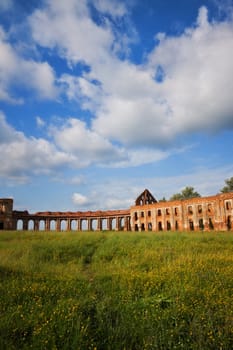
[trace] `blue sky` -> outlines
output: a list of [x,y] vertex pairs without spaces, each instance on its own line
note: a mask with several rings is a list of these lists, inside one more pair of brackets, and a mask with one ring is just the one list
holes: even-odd
[[27,209],[31,212],[47,210],[88,210],[128,208],[145,188],[149,189],[157,199],[170,197],[187,186],[192,186],[203,196],[217,194],[224,185],[224,180],[233,176],[233,97],[233,1],[208,0],[143,0],[55,0],[34,1],[22,0],[0,0],[0,197],[13,197],[16,209]]

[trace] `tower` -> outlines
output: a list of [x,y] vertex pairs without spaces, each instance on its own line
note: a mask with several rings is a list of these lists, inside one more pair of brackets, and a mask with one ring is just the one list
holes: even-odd
[[0,230],[9,230],[13,229],[13,218],[12,214],[13,208],[13,199],[9,198],[1,198],[0,201]]

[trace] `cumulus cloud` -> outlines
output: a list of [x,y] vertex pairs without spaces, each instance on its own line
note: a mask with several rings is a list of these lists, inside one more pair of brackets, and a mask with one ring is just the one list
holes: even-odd
[[[72,70],[57,77],[52,67],[46,62],[38,62],[23,58],[19,55],[13,45],[9,43],[6,33],[1,28],[0,35],[0,68],[2,79],[0,86],[0,98],[16,103],[22,103],[22,98],[15,97],[9,92],[12,82],[21,83],[23,77],[29,77],[22,83],[31,88],[41,97],[54,98],[57,93],[55,81],[69,100],[75,101],[84,110],[90,110],[92,117],[88,123],[75,117],[70,117],[58,125],[50,125],[49,132],[53,143],[40,139],[27,139],[21,134],[21,139],[36,143],[35,149],[42,149],[49,154],[52,147],[55,154],[65,155],[70,159],[73,167],[82,167],[94,164],[117,167],[135,166],[160,160],[177,151],[174,145],[179,136],[197,132],[215,132],[222,129],[233,127],[233,101],[231,94],[233,87],[233,66],[232,62],[233,50],[233,23],[229,17],[221,22],[209,21],[207,7],[201,7],[195,24],[178,36],[168,36],[164,33],[157,33],[154,49],[146,56],[143,64],[136,64],[119,56],[115,46],[120,46],[120,34],[109,18],[121,20],[128,15],[126,6],[122,2],[94,0],[91,7],[89,1],[61,0],[46,0],[41,7],[36,9],[29,17],[28,22],[32,31],[32,37],[35,43],[50,50],[51,55],[58,55],[66,60],[70,68],[75,68],[79,62],[88,66],[87,70],[77,69],[72,76]],[[98,23],[93,20],[91,10],[93,6],[101,13]],[[10,125],[4,125],[6,138],[11,134]],[[37,125],[42,126],[43,120],[37,116]]]
[[[198,18],[195,26],[186,30],[183,34],[177,37],[157,36],[160,40],[148,57],[146,64],[139,69],[124,63],[125,79],[123,79],[121,64],[116,65],[114,71],[118,79],[112,81],[110,88],[110,82],[104,81],[111,92],[104,100],[93,123],[94,129],[105,136],[129,145],[143,145],[160,146],[164,144],[168,144],[182,134],[204,131],[205,132],[214,132],[219,130],[233,127],[233,101],[231,95],[233,87],[233,66],[231,58],[233,54],[233,21],[209,23],[207,15],[207,9],[203,6],[199,12]],[[159,80],[157,75],[159,69],[162,74]],[[124,83],[126,87],[121,87]]]
[[46,62],[38,62],[31,59],[25,59],[18,54],[16,48],[8,41],[10,40],[6,32],[0,26],[0,72],[1,76],[0,87],[0,100],[2,100],[10,103],[21,104],[23,103],[23,97],[15,97],[11,90],[17,87],[21,89],[32,90],[34,91],[37,97],[49,99],[57,97],[57,89],[55,85],[55,74],[52,67]]
[[114,17],[121,17],[127,14],[128,12],[128,11],[124,3],[120,1],[114,0],[94,0],[93,2],[95,6],[98,11],[112,15]]
[[51,0],[47,0],[44,8],[36,10],[32,15],[29,20],[32,31],[33,39],[42,46],[52,49],[57,49],[59,53],[62,57],[66,58],[69,63],[73,64],[79,61],[84,61],[89,64],[93,64],[97,60],[105,60],[106,51],[111,47],[113,39],[112,33],[107,24],[103,27],[96,24],[91,18],[86,1],[79,1],[69,0],[65,2],[62,0],[58,0],[55,2]]
[[[208,20],[208,12],[206,7],[200,7],[196,22],[192,27],[186,29],[181,35],[173,37],[162,33],[157,34],[155,47],[146,58],[144,64],[136,65],[118,57],[114,49],[119,36],[112,28],[107,19],[97,24],[93,21],[87,2],[83,0],[79,3],[69,0],[65,9],[62,1],[55,2],[47,0],[45,7],[35,11],[30,18],[30,23],[35,41],[42,46],[55,50],[70,63],[84,62],[90,66],[89,71],[75,77],[70,74],[63,74],[59,81],[69,99],[77,101],[83,109],[89,109],[93,114],[91,129],[85,133],[89,135],[102,135],[106,148],[110,145],[107,140],[135,149],[139,147],[160,147],[166,145],[170,145],[181,135],[203,131],[210,132],[233,127],[233,101],[231,94],[233,87],[233,66],[231,57],[233,56],[233,23],[230,19],[220,22]],[[96,1],[92,3],[99,11],[123,18],[128,11],[121,3],[114,7],[111,1]],[[75,134],[78,126],[73,125]]]
[[73,193],[72,197],[72,201],[75,206],[79,208],[81,208],[89,206],[91,203],[92,202],[88,199],[89,198],[79,193]]
[[45,126],[45,122],[40,116],[36,116],[36,123],[39,128],[44,127]]
[[58,127],[54,125],[50,127],[50,134],[53,138],[56,145],[66,152],[74,154],[77,159],[78,164],[81,166],[87,166],[95,162],[105,164],[109,162],[113,162],[120,159],[123,160],[124,156],[123,152],[118,148],[111,144],[108,140],[101,136],[97,133],[89,129],[84,122],[78,119],[74,118],[69,118],[63,125]]
[[58,150],[55,145],[44,139],[32,137],[28,138],[21,132],[17,131],[7,123],[5,116],[1,112],[0,117],[0,142],[1,146],[0,159],[1,166],[0,171],[0,177],[3,177],[11,179],[15,179],[15,181],[20,182],[32,174],[47,174],[55,169],[59,169],[61,166],[73,164],[74,156]]

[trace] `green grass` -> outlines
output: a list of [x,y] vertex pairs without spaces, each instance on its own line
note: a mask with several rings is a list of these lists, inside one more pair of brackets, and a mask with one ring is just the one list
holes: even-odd
[[112,350],[173,349],[228,350],[232,348],[233,340],[233,233],[151,233],[73,232],[67,233],[43,232],[0,232],[0,349],[6,350],[17,349],[53,349],[70,350],[107,349]]

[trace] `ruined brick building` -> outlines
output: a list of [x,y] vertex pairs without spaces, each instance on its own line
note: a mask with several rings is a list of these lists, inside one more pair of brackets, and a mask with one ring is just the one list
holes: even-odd
[[0,199],[0,230],[44,230],[48,231],[53,230],[59,231],[63,230],[68,231],[75,230],[79,231],[90,230],[94,230],[98,231],[102,230],[147,231],[197,231],[201,230],[206,231],[214,230],[219,231],[233,231],[233,192],[225,193],[207,197],[201,197],[183,200],[159,202],[155,199],[151,193],[146,189],[135,201],[135,205],[126,210],[121,210],[73,212],[39,212],[31,214],[27,211],[19,211],[13,210],[13,199],[6,198]]

